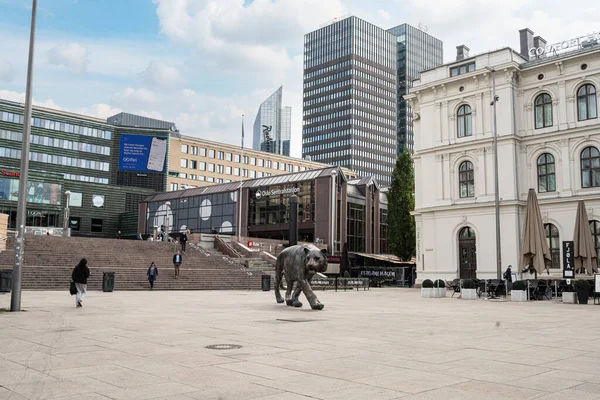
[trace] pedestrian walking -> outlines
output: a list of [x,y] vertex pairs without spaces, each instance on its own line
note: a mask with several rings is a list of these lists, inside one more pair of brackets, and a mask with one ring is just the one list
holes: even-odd
[[121,231],[118,231],[116,237],[116,239],[121,239]]
[[173,256],[173,261],[175,272],[175,278],[177,279],[179,278],[179,274],[180,266],[182,263],[182,256],[180,251],[176,251],[178,252]]
[[511,271],[512,266],[510,265],[509,265],[506,270],[504,274],[504,279],[505,279],[507,283],[512,283],[512,269]]
[[147,275],[150,286],[150,290],[153,290],[154,283],[158,276],[158,270],[154,262],[152,262],[147,272]]
[[188,237],[186,232],[184,231],[181,236],[180,240],[181,244],[181,251],[182,251],[184,255],[186,251],[186,244],[188,240]]
[[82,302],[86,295],[87,279],[89,278],[90,274],[86,259],[82,258],[78,264],[73,270],[72,275],[72,279],[74,282],[77,290],[76,299],[76,307],[82,307]]

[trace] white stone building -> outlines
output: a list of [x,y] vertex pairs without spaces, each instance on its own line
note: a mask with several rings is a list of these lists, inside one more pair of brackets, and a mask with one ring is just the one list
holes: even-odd
[[586,37],[547,48],[547,54],[537,58],[535,48],[546,48],[544,41],[527,29],[521,31],[521,52],[506,48],[470,57],[465,46],[458,46],[457,61],[423,72],[407,97],[412,105],[415,131],[415,179],[418,283],[427,278],[496,278],[495,208],[493,140],[492,69],[496,71],[497,116],[502,270],[511,264],[515,273],[520,261],[520,245],[528,188],[536,190],[553,258],[552,275],[561,275],[562,240],[572,240],[578,199],[585,201],[598,252],[600,245],[600,124],[598,117],[600,81],[600,47],[597,36]]

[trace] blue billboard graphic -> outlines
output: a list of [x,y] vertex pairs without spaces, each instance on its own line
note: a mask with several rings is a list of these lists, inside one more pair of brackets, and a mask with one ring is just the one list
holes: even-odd
[[166,165],[167,139],[157,137],[138,135],[127,135],[123,134],[120,139],[119,170],[125,171],[148,172],[166,172]]

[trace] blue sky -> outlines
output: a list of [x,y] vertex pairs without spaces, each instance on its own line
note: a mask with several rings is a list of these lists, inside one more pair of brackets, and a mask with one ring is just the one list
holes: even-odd
[[[335,17],[352,14],[385,28],[405,23],[426,25],[429,33],[443,40],[446,62],[453,59],[456,45],[466,44],[474,54],[505,46],[518,47],[518,30],[525,27],[553,42],[600,30],[600,8],[591,2],[577,7],[564,1],[546,0],[466,1],[374,0],[38,0],[34,79],[34,99],[38,104],[105,118],[122,110],[176,122],[183,134],[234,143],[239,143],[241,113],[246,115],[246,131],[250,133],[258,105],[282,84],[284,88],[284,103],[293,107],[292,155],[301,155],[302,97],[302,57],[303,35]],[[24,94],[31,0],[0,0],[0,98],[20,100]]]

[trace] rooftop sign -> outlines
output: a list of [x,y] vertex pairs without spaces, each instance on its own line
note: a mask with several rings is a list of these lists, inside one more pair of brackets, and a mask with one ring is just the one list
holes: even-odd
[[529,56],[540,56],[554,53],[555,54],[564,50],[588,46],[590,46],[600,41],[600,32],[595,32],[590,34],[553,44],[548,45],[544,47],[534,47],[529,49]]

